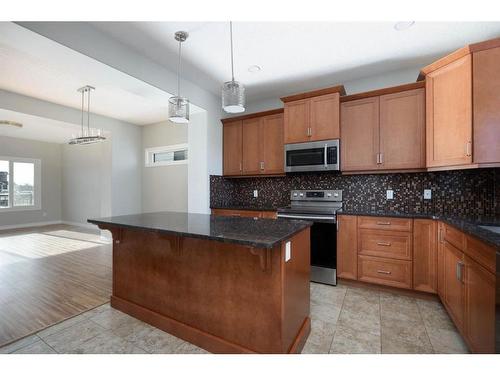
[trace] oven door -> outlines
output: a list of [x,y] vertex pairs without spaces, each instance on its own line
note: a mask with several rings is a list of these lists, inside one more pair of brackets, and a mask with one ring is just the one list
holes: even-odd
[[285,145],[285,172],[323,171],[328,170],[339,170],[339,140],[332,140],[328,141],[308,142],[307,143],[291,144]]
[[316,216],[309,214],[301,214],[278,212],[278,219],[295,219],[308,220],[314,222],[310,229],[311,273],[311,281],[332,285],[336,285],[337,242],[337,233],[335,216],[318,215]]

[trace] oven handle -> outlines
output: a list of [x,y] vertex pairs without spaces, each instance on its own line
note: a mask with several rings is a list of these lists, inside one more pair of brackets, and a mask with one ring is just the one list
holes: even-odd
[[328,146],[326,143],[324,146],[324,165],[326,169],[328,166],[327,154],[328,150]]
[[286,218],[297,219],[322,220],[326,220],[335,221],[335,217],[333,216],[308,216],[283,214],[279,213],[277,215],[278,218]]

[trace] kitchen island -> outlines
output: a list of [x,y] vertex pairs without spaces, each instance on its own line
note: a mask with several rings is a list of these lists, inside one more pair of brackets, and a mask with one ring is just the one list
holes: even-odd
[[300,353],[310,331],[309,304],[310,254],[309,231],[310,223],[305,221],[260,219],[237,217],[217,217],[212,215],[165,212],[158,212],[87,220],[105,230],[109,230],[113,237],[113,289],[110,306],[214,353]]

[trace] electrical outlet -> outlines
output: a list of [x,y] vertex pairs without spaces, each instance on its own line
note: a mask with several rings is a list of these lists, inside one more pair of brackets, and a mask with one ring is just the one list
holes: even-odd
[[285,262],[289,261],[291,258],[291,242],[289,241],[287,241],[285,245]]
[[254,198],[258,198],[258,190],[253,190],[253,196]]
[[389,201],[390,200],[394,199],[394,194],[393,190],[387,190],[386,193],[386,197]]
[[430,200],[432,197],[432,190],[430,189],[424,189],[424,199],[426,200]]

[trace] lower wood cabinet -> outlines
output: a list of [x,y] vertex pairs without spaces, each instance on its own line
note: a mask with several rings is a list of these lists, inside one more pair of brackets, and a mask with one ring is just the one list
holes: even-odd
[[337,276],[340,278],[357,280],[358,276],[358,264],[357,241],[358,217],[349,215],[338,215],[337,218],[338,222],[337,245]]
[[412,286],[412,262],[403,260],[366,256],[360,255],[358,258],[358,280],[378,284],[402,288],[406,288],[410,289]]
[[437,242],[437,229],[438,225],[436,221],[427,219],[415,219],[413,225],[413,288],[416,290],[433,293],[437,293],[437,259],[438,255]]
[[444,295],[442,301],[458,329],[461,331],[463,330],[465,299],[464,266],[464,256],[462,252],[454,246],[446,241],[443,243],[443,279]]
[[274,211],[269,211],[247,210],[221,209],[211,209],[212,215],[219,216],[227,216],[246,217],[261,218],[276,219],[278,214]]

